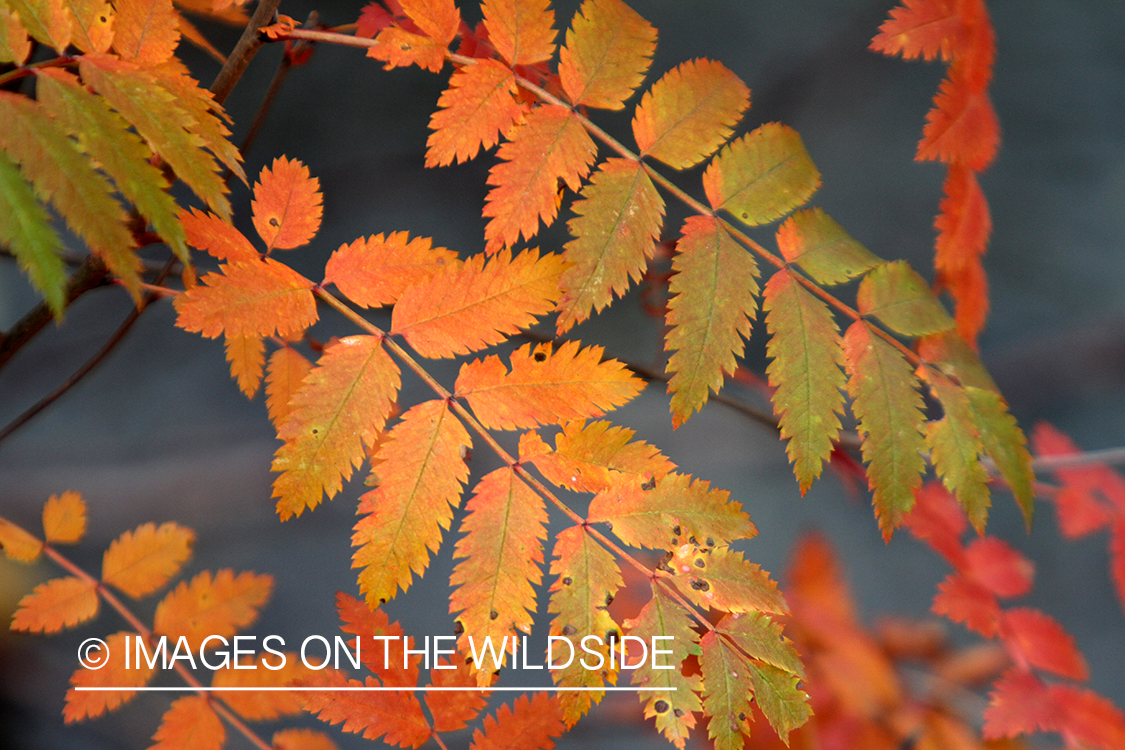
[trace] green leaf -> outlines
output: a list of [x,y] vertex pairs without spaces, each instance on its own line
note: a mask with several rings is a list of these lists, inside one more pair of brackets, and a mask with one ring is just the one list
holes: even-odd
[[[590,536],[582,526],[572,526],[557,534],[550,573],[557,577],[552,585],[548,611],[556,616],[551,620],[550,635],[567,637],[575,645],[588,635],[597,636],[605,646],[595,646],[609,664],[609,647],[620,645],[618,639],[609,637],[611,633],[620,636],[622,630],[606,610],[608,603],[624,584],[615,558],[608,550]],[[586,669],[576,657],[567,667],[552,672],[552,678],[559,687],[602,687],[607,679],[612,684],[616,683],[616,669],[609,669],[606,678],[601,670]],[[562,692],[560,699],[564,723],[571,726],[605,695],[602,691]],[[556,654],[556,662],[563,662],[567,653],[564,647]]]
[[181,260],[189,264],[190,256],[183,227],[178,219],[178,207],[167,191],[168,184],[161,172],[148,161],[153,154],[130,129],[128,123],[106,106],[103,99],[88,92],[71,73],[58,69],[46,69],[38,77],[37,96],[44,108],[78,140],[79,147],[97,161],[103,170],[113,178],[122,195],[134,204]]
[[895,332],[910,336],[927,335],[950,329],[954,326],[954,321],[928,287],[924,279],[911,268],[907,262],[899,260],[882,264],[869,273],[861,282],[857,295],[857,304],[860,312],[866,316],[874,316]]
[[921,474],[926,465],[922,453],[925,448],[923,437],[923,400],[917,389],[917,379],[912,367],[899,351],[874,333],[864,321],[856,321],[844,335],[845,362],[849,373],[848,387],[862,440],[862,453],[866,463],[869,485],[874,494],[874,506],[884,538],[888,539],[914,503],[914,490],[921,485]]
[[977,353],[956,331],[950,330],[917,340],[919,355],[925,362],[935,365],[941,372],[965,385],[995,392],[1000,392],[994,381],[981,362]]
[[724,209],[748,225],[764,224],[780,217],[805,203],[820,185],[820,176],[796,131],[778,123],[768,123],[726,146],[709,165],[702,179],[707,197],[714,210]]
[[588,513],[589,523],[607,522],[612,524],[615,535],[629,546],[661,549],[674,547],[685,542],[702,547],[713,547],[739,539],[750,538],[758,532],[739,503],[731,501],[729,492],[711,488],[706,480],[693,480],[689,475],[667,474],[647,490],[637,483],[619,486],[600,493],[592,499]]
[[833,443],[840,429],[839,415],[843,411],[845,378],[842,370],[843,356],[838,327],[831,312],[824,303],[802,287],[788,270],[780,270],[765,285],[763,305],[767,312],[766,324],[771,337],[766,349],[772,360],[767,369],[770,384],[775,390],[773,396],[774,411],[779,417],[782,437],[788,439],[787,452],[803,494],[820,474],[823,461],[829,457]]
[[990,505],[990,491],[988,485],[988,473],[980,461],[984,449],[974,420],[976,416],[964,388],[941,376],[929,376],[928,381],[944,411],[943,418],[926,424],[926,442],[930,450],[933,464],[946,489],[955,496],[966,512],[970,521],[979,534],[984,532]]
[[754,689],[751,680],[752,668],[749,661],[712,630],[701,638],[702,654],[700,661],[704,684],[703,699],[705,713],[711,718],[708,724],[708,734],[714,741],[714,750],[741,750],[744,744],[743,735],[749,736],[749,722],[752,716],[751,699]]
[[613,301],[614,295],[621,296],[644,274],[647,259],[652,257],[654,244],[660,233],[664,212],[664,202],[640,163],[631,159],[611,158],[601,165],[572,206],[576,216],[567,223],[574,239],[565,245],[563,259],[573,265],[564,272],[559,284],[563,292],[559,305],[558,329],[560,333],[587,319],[592,309],[599,312]]
[[778,246],[785,259],[790,263],[795,263],[819,284],[837,284],[865,273],[882,261],[849,235],[846,230],[820,208],[810,208],[795,212],[778,228],[776,237]]
[[715,217],[695,216],[686,220],[673,264],[674,273],[668,290],[674,295],[668,303],[666,349],[674,352],[669,358],[666,369],[673,374],[668,383],[674,426],[678,427],[707,402],[711,390],[718,392],[722,386],[725,373],[734,373],[737,358],[744,350],[743,338],[749,338],[752,322],[757,313],[758,267],[752,256],[730,236]]
[[1030,526],[1034,510],[1034,492],[1033,488],[1034,474],[1031,467],[1031,457],[1026,448],[1026,438],[1014,418],[1008,411],[1006,403],[998,393],[966,385],[965,390],[974,414],[973,423],[977,426],[985,452],[995,463],[1001,475],[1009,485],[1024,515],[1026,523]]
[[126,225],[127,216],[122,206],[113,195],[113,185],[95,168],[36,101],[14,94],[0,91],[0,146],[12,159],[20,164],[23,176],[31,182],[40,200],[49,200],[71,229],[84,240],[93,252],[103,259],[109,269],[120,278],[137,300],[140,296],[140,263],[134,251],[135,243]]
[[663,76],[642,98],[632,123],[635,140],[642,155],[657,159],[677,169],[685,169],[709,157],[731,134],[749,105],[750,91],[736,75],[721,64],[707,59],[698,59],[683,63]]
[[226,196],[226,187],[219,174],[219,166],[213,155],[204,149],[207,141],[190,130],[198,122],[184,105],[189,99],[178,97],[161,86],[156,75],[141,67],[103,55],[85,55],[80,60],[81,77],[100,94],[131,124],[157,154],[162,157],[181,179],[220,217],[229,221],[230,206]]
[[804,669],[799,656],[792,642],[783,636],[781,626],[762,613],[756,612],[729,614],[715,626],[719,633],[727,636],[750,657],[802,677],[804,676]]
[[63,262],[58,253],[61,248],[61,240],[50,224],[50,216],[42,205],[36,200],[31,187],[22,177],[18,168],[4,153],[0,151],[0,239],[14,254],[20,267],[29,277],[33,286],[42,293],[56,320],[61,320],[66,304],[66,275]]
[[[656,728],[678,748],[683,748],[695,723],[694,713],[703,709],[699,694],[703,687],[699,674],[685,675],[682,670],[683,663],[689,655],[702,655],[702,650],[688,612],[669,597],[660,585],[654,585],[652,598],[635,618],[624,623],[630,635],[641,638],[650,646],[672,652],[658,657],[652,652],[642,666],[632,672],[631,682],[634,686],[648,688],[668,688],[638,694],[639,699],[645,703],[644,718],[655,718]],[[654,668],[654,664],[672,669]],[[630,653],[631,665],[635,660]]]
[[809,697],[797,687],[798,677],[791,673],[768,664],[751,664],[750,678],[756,702],[766,719],[784,742],[788,744],[789,733],[804,724],[813,713],[809,705]]

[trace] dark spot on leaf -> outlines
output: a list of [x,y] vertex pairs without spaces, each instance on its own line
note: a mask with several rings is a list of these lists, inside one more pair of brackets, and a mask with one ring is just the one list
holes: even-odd
[[319,431],[318,430],[317,428],[313,428],[312,430],[312,434],[315,435],[317,435]]
[[715,545],[714,539],[712,537],[708,537],[706,540],[706,546],[709,547],[714,547]]
[[700,579],[692,579],[691,583],[691,587],[696,590],[701,591],[708,591],[710,588],[709,584],[707,581]]
[[682,717],[684,715],[684,711],[683,710],[679,708],[674,708],[673,711],[674,715],[678,718]]
[[273,227],[278,227],[280,226],[279,222],[276,217],[271,217],[269,221],[269,225]]
[[567,576],[562,579],[562,583],[567,586],[571,585],[573,581],[571,577]]
[[698,558],[694,561],[694,565],[699,568],[704,568],[705,566],[705,562],[702,558]]
[[607,592],[605,600],[606,607],[607,606],[611,605],[614,600],[614,597],[612,593]]
[[[412,45],[404,42],[400,44],[400,50],[404,51],[408,51],[412,50]],[[745,219],[745,214],[744,217]]]
[[618,632],[614,629],[610,629],[606,635],[606,640],[608,644],[612,646],[618,639]]
[[453,631],[454,635],[459,636],[464,633],[464,627],[460,620],[455,621]]
[[543,351],[536,351],[533,356],[533,359],[537,362],[542,362],[546,360],[547,356]]
[[612,522],[606,522],[606,526],[609,531],[613,531],[613,526]]
[[747,212],[742,212],[741,217],[744,219],[748,219],[749,217]]
[[494,609],[490,611],[490,619],[492,620],[496,620],[500,614],[495,610]]
[[649,491],[654,489],[656,485],[656,481],[654,477],[650,477],[644,481],[641,485],[641,489],[645,491]]
[[740,712],[738,716],[739,720],[742,721],[746,721],[746,715],[744,712]]
[[673,529],[673,533],[677,536],[678,536],[682,533],[682,529],[679,525],[675,525]]
[[666,552],[656,567],[661,570],[671,573],[673,572],[668,563],[673,557],[673,553],[669,551],[670,552]]
[[688,540],[689,543],[695,546],[698,546],[698,542],[694,536],[690,536]]
[[562,635],[566,636],[570,636],[576,633],[577,631],[575,627],[569,624],[568,624],[563,627],[561,631]]
[[386,599],[384,598],[380,598],[379,603],[380,601],[380,605],[382,605],[386,603]]
[[669,704],[663,700],[659,700],[652,706],[656,712],[661,714],[666,712],[669,708]]

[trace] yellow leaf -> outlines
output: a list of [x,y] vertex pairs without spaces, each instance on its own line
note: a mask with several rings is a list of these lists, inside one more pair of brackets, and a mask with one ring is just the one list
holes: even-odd
[[656,45],[657,30],[620,0],[585,0],[566,35],[566,44],[560,53],[559,70],[560,81],[572,104],[615,110],[622,109],[625,101],[643,81]]
[[45,505],[43,512],[43,523],[45,538],[48,543],[74,543],[79,542],[86,530],[86,506],[79,493],[67,490],[59,495],[52,495]]
[[32,562],[37,559],[43,547],[43,542],[38,539],[20,527],[0,517],[0,546],[4,551],[6,556],[11,559],[27,563]]
[[12,11],[18,13],[23,26],[34,39],[54,48],[59,54],[63,54],[72,37],[72,20],[62,0],[4,0]]
[[165,523],[158,528],[152,523],[145,523],[132,532],[127,531],[112,543],[103,556],[102,580],[114,586],[135,599],[151,593],[162,586],[173,577],[190,557],[195,535],[192,530],[173,523]]

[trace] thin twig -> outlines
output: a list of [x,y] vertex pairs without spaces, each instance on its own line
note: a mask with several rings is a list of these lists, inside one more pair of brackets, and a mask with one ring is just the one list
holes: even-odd
[[269,24],[275,16],[281,0],[261,0],[238,42],[228,57],[227,61],[216,77],[210,88],[216,102],[223,104],[243,74],[247,66],[263,43],[258,29]]

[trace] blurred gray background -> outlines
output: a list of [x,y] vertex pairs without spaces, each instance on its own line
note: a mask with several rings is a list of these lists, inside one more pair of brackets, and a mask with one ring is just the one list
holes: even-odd
[[[1088,449],[1125,444],[1125,45],[1125,5],[1109,0],[992,0],[999,50],[991,94],[1004,130],[1000,157],[981,180],[993,211],[993,239],[986,260],[994,309],[980,349],[1025,429],[1048,419]],[[90,506],[90,534],[72,558],[94,572],[110,539],[144,521],[178,521],[198,530],[196,553],[186,572],[230,567],[274,574],[276,589],[254,633],[281,633],[287,640],[334,631],[334,591],[356,592],[349,541],[360,484],[354,481],[337,499],[282,525],[272,511],[269,465],[276,446],[261,397],[247,402],[229,376],[220,343],[175,329],[169,303],[145,313],[123,344],[90,377],[0,446],[0,514],[35,530],[45,497],[69,488],[83,492]],[[723,61],[752,88],[752,107],[741,131],[778,119],[797,128],[825,180],[814,200],[879,256],[907,259],[928,275],[943,168],[911,160],[943,66],[881,57],[866,47],[893,3],[888,0],[634,0],[632,5],[661,31],[650,80],[687,58],[706,56]],[[245,164],[251,176],[280,153],[305,161],[324,189],[324,225],[314,244],[285,257],[314,277],[333,249],[362,235],[405,229],[466,254],[482,249],[484,181],[491,156],[452,169],[422,169],[428,119],[447,77],[414,70],[386,71],[354,49],[320,47],[309,65],[293,71]],[[801,499],[775,433],[716,403],[673,432],[662,387],[651,387],[631,405],[610,416],[659,447],[686,471],[727,489],[747,508],[761,533],[746,548],[750,557],[782,579],[793,542],[804,530],[821,529],[838,546],[865,617],[925,614],[946,565],[903,533],[884,546],[866,497],[853,498],[830,472]],[[145,748],[168,700],[147,694],[106,719],[63,727],[60,712],[78,641],[122,628],[116,614],[105,611],[95,623],[53,638],[0,635],[0,746],[24,748]],[[1023,603],[1044,608],[1073,632],[1091,664],[1091,686],[1125,705],[1125,619],[1111,587],[1104,533],[1073,543],[1060,540],[1051,507],[1043,502],[1033,531],[1027,535],[1010,496],[997,492],[990,529],[1037,561],[1036,589]],[[45,331],[0,373],[0,426],[59,384],[102,344],[130,310],[125,293],[111,287],[88,294],[69,311],[64,325]],[[634,293],[576,334],[622,358],[651,364],[660,358],[660,325],[644,315]],[[452,544],[449,538],[427,577],[389,607],[409,632],[439,634],[453,627],[446,601]],[[559,743],[560,747],[667,747],[649,728],[617,721],[630,698],[596,713]],[[282,50],[267,46],[227,102],[239,142],[277,65]],[[6,619],[24,592],[59,572],[47,563],[25,568],[0,559],[0,612]],[[9,327],[35,300],[10,259],[0,260],[0,329]],[[280,10],[301,20],[314,8],[329,26],[354,21],[363,2],[286,2]],[[250,230],[248,190],[239,184],[232,194],[238,226]],[[323,339],[353,331],[327,311],[315,332]],[[217,64],[189,50],[187,57],[205,84],[217,73]],[[627,114],[597,114],[596,119],[629,140]],[[763,337],[755,334],[746,361],[760,373],[765,365]],[[229,50],[238,33],[204,25],[218,47]],[[673,236],[684,213],[671,203],[664,235]],[[478,445],[474,477],[496,466]],[[419,382],[406,377],[404,403],[423,394]],[[539,240],[553,251],[567,238],[555,230]],[[456,369],[438,362],[434,373],[451,384]],[[556,25],[565,27],[577,3],[564,3]],[[679,183],[699,195],[698,169]],[[731,387],[730,394],[758,404],[758,394]],[[240,736],[230,735],[228,748],[249,746]],[[136,607],[147,618],[153,603]],[[340,743],[367,744],[348,735]]]

